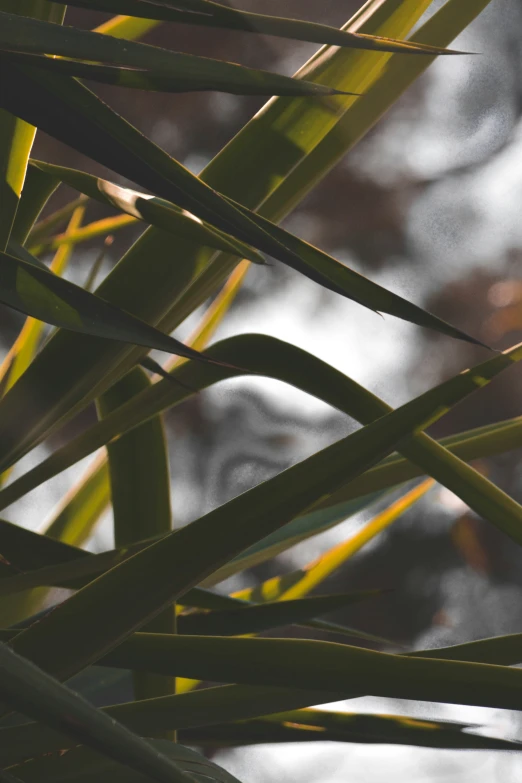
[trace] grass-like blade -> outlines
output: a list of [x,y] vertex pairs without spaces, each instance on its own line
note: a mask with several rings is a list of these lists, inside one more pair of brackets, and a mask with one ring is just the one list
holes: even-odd
[[248,259],[256,263],[264,263],[264,258],[251,247],[213,228],[167,201],[120,186],[108,181],[77,170],[45,163],[41,161],[32,160],[29,167],[43,171],[60,182],[64,182],[87,196],[103,204],[110,205],[127,214],[174,235]]
[[[33,359],[42,340],[44,326],[42,322],[29,317],[25,322],[18,336],[0,366],[0,387],[6,391],[11,387],[27,368]],[[62,276],[68,265],[72,252],[72,246],[65,241],[57,250],[48,270],[57,275]],[[84,206],[80,206],[73,212],[65,233],[65,239],[72,232],[79,228],[83,219],[85,210]],[[26,253],[22,252],[22,260],[26,259]],[[8,248],[9,250],[13,243],[9,243]]]
[[[254,686],[220,686],[172,699],[150,700],[146,703],[125,704],[103,708],[105,712],[136,732],[146,734],[173,728],[181,728],[180,737],[196,745],[215,747],[285,741],[332,741],[380,744],[394,744],[427,747],[494,750],[520,750],[521,744],[465,732],[469,725],[449,721],[417,719],[405,716],[379,715],[306,709],[299,709],[272,715],[262,720],[248,720],[251,716],[260,717],[271,706],[286,702],[305,703],[307,698],[312,701],[318,698],[317,693],[287,689],[270,689],[264,694]],[[4,763],[11,763],[66,748],[71,744],[67,737],[37,724],[30,724],[25,726],[0,730],[1,745],[0,760]],[[246,723],[225,723],[233,717]],[[203,714],[204,705],[208,711]]]
[[178,618],[178,632],[187,634],[229,636],[257,633],[286,625],[299,624],[322,614],[341,609],[366,599],[378,596],[383,591],[375,590],[367,590],[345,594],[316,596],[309,598],[262,604],[258,606],[244,607],[207,613],[198,613],[182,615]]
[[[522,673],[519,669],[489,664],[462,662],[457,660],[394,655],[336,643],[297,639],[241,638],[151,634],[135,633],[100,660],[103,665],[136,669],[218,682],[232,682],[240,684],[317,691],[323,696],[327,692],[346,698],[367,695],[516,710],[521,711]],[[40,620],[44,624],[52,614]]]
[[[62,57],[145,71],[143,88],[148,89],[146,70],[156,69],[173,90],[217,90],[240,94],[272,95],[277,94],[292,96],[299,95],[322,96],[338,93],[335,89],[272,73],[248,68],[224,61],[176,52],[137,42],[70,27],[61,26],[0,11],[0,51],[8,62],[10,53],[57,55]],[[35,68],[42,68],[42,63],[38,56]],[[52,59],[45,67],[53,68]],[[118,83],[118,75],[116,70],[114,83]],[[85,63],[86,75],[90,70]]]
[[312,22],[252,13],[210,2],[206,2],[200,9],[180,8],[181,4],[176,2],[159,4],[145,0],[73,0],[69,5],[84,8],[150,19],[205,26],[221,29],[228,29],[287,38],[321,44],[373,51],[420,54],[453,54],[458,53],[440,48],[375,36],[352,33],[325,25]]
[[[360,731],[356,720],[352,717],[353,725],[344,727],[338,726],[331,728],[323,725],[319,719],[316,724],[301,725],[290,721],[274,724],[258,721],[230,726],[219,726],[179,732],[184,741],[212,748],[222,748],[280,743],[337,742],[345,743],[398,745],[460,750],[495,750],[520,751],[522,746],[517,742],[462,731],[457,724],[453,726],[449,723],[404,717],[361,715]],[[384,720],[390,721],[388,725],[382,724]]]
[[177,764],[156,750],[146,741],[137,736],[44,672],[29,661],[18,655],[5,644],[0,644],[0,693],[4,704],[65,733],[76,741],[87,745],[93,749],[162,783],[193,783],[193,779],[182,771]]
[[[325,253],[265,219],[246,210],[245,215],[256,223],[277,242],[290,249],[293,255],[285,263],[321,285],[364,306],[467,341],[476,342],[474,339],[421,308],[366,278]],[[40,162],[35,160],[31,164],[96,200],[116,207],[155,226],[205,245],[216,247],[220,243],[230,245],[222,249],[263,264],[263,259],[247,246],[206,226],[195,223],[173,204],[116,185],[110,182],[79,171]],[[242,210],[241,206],[236,204],[237,209]]]
[[[108,456],[115,546],[125,547],[147,538],[164,535],[172,530],[169,463],[163,423],[160,414],[145,424],[122,437],[108,446]],[[136,368],[100,398],[97,404],[99,414],[102,418],[143,390],[150,387],[150,381],[141,368]],[[175,693],[175,678],[167,678],[137,672],[133,677],[135,698],[139,700]],[[174,633],[176,629],[176,606],[170,605],[144,629],[152,633]]]
[[334,546],[302,568],[279,577],[274,577],[253,588],[235,593],[235,597],[257,601],[268,600],[290,600],[301,599],[322,583],[351,557],[399,518],[429,491],[433,485],[433,481],[429,479],[415,487],[381,511],[364,525],[362,529],[346,540]]
[[[343,483],[358,475],[392,451],[397,442],[427,426],[445,413],[455,404],[484,383],[482,365],[437,387],[258,486],[136,554],[82,589],[33,626],[21,632],[12,643],[16,650],[61,678],[67,678],[99,659],[127,636],[150,620],[170,603],[250,545],[282,526]],[[513,363],[514,356],[499,356],[503,369]],[[147,579],[147,592],[140,586]]]
[[[204,171],[201,178],[211,186],[253,208],[258,207],[274,188],[335,124],[339,116],[353,103],[353,99],[338,98],[339,106],[336,112],[322,102],[294,99],[290,103],[272,102],[220,154]],[[45,390],[46,411],[40,409],[37,415],[25,406],[21,413],[21,399],[25,399],[24,389],[20,388],[16,399],[6,399],[0,407],[0,417],[10,424],[17,420],[16,444],[5,442],[4,462],[8,464],[23,455],[60,421],[70,416],[124,374],[123,363],[128,371],[141,357],[142,351],[109,344],[104,351],[92,341],[62,334],[56,336],[37,359],[22,386],[46,385],[45,378],[53,377],[52,387]],[[234,267],[235,259],[220,258],[207,269],[201,270],[205,260],[200,257],[201,249],[184,242],[179,249],[179,263],[173,265],[170,244],[160,232],[151,228],[129,252],[114,271],[104,282],[102,295],[154,324],[161,321],[169,332],[196,307],[215,291]],[[321,81],[333,79],[336,85],[362,91],[375,80],[391,55],[384,53],[339,50],[321,54],[321,64],[311,62],[309,67],[314,79]],[[431,0],[386,0],[372,3],[356,14],[345,27],[352,31],[398,37],[406,36],[429,5]],[[125,17],[103,27],[110,34],[140,34],[155,22]],[[87,96],[75,90],[76,102],[85,109]],[[157,164],[162,173],[169,170],[169,161],[162,157]],[[172,291],[186,290],[173,307]],[[75,137],[82,132],[85,123],[82,119],[71,134]],[[108,166],[114,165],[119,150],[111,150]],[[49,114],[49,103],[44,100],[41,115]],[[89,103],[86,114],[90,116],[96,109]],[[196,286],[187,286],[195,275],[197,280]],[[259,154],[253,157],[250,151],[254,145]],[[70,115],[69,109],[64,109],[64,122]],[[144,188],[157,193],[148,183]],[[103,142],[95,146],[99,150],[105,146]],[[75,360],[81,352],[82,364]],[[169,191],[168,198],[177,201]],[[282,213],[270,217],[280,219]]]
[[[47,536],[62,542],[78,547],[82,546],[90,537],[95,526],[107,508],[110,502],[110,492],[108,472],[105,455],[101,454],[92,463],[76,484],[66,493],[41,532]],[[0,541],[2,531],[0,522]]]
[[[0,250],[5,250],[17,217],[29,156],[37,129],[22,120],[6,111],[0,110],[0,201],[2,207],[0,215]],[[63,20],[65,12],[65,6],[57,3],[43,3],[34,1],[25,3],[22,13],[37,19],[49,21],[59,25]]]
[[416,651],[409,654],[415,657],[428,657],[475,662],[508,666],[513,666],[522,662],[522,634],[512,634],[463,643],[457,645],[429,650]]
[[[151,776],[133,770],[125,769],[108,759],[96,755],[87,749],[80,747],[50,758],[36,758],[12,769],[23,783],[55,783],[60,780],[69,783],[90,783],[94,779],[104,783],[150,783]],[[163,740],[148,740],[148,744],[159,754],[176,764],[184,774],[184,779],[194,783],[241,783],[238,779],[208,759],[191,749]]]
[[[292,384],[318,397],[364,423],[374,420],[392,410],[385,403],[347,377],[303,351],[275,339],[263,336],[244,335],[215,344],[208,354],[220,359]],[[424,434],[418,433],[411,440],[400,443],[400,452],[421,467],[421,473],[426,472],[459,496],[470,506],[517,541],[522,541],[521,510],[518,504],[483,476]],[[172,405],[186,399],[190,392],[182,386],[172,384],[170,380],[162,380],[149,391],[124,406],[110,418],[79,436],[0,492],[0,508],[4,508],[32,489],[108,442],[114,437]],[[498,373],[522,357],[522,347],[516,347],[485,362],[447,382],[455,388],[475,377],[477,386],[485,385]],[[186,386],[196,390],[235,374],[226,368],[184,365],[175,371],[174,376]],[[343,491],[339,490],[320,502],[322,507],[334,506],[344,502]],[[367,487],[355,495],[365,495],[373,491]]]
[[165,334],[82,288],[28,262],[5,253],[0,253],[0,301],[13,308],[45,322],[87,335],[142,345],[182,356],[207,361],[204,355],[189,348],[183,343]]

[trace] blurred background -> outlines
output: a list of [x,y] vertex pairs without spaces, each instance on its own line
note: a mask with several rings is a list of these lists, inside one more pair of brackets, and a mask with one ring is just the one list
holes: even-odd
[[[522,340],[522,6],[518,0],[495,0],[454,46],[480,55],[440,59],[286,221],[285,227],[383,285],[416,302],[499,350]],[[388,649],[435,647],[488,636],[522,631],[522,552],[446,490],[437,488],[332,577],[322,592],[379,587],[392,589],[387,595],[328,618],[389,639]],[[238,378],[202,393],[166,415],[172,473],[172,500],[176,525],[186,523],[355,429],[355,423],[320,402],[276,381]],[[395,406],[488,356],[487,352],[372,313],[320,287],[279,264],[250,269],[245,284],[217,338],[245,332],[271,334],[306,349],[357,380]],[[305,781],[443,781],[516,781],[522,770],[522,759],[506,753],[435,751],[388,746],[312,744],[308,746],[264,746],[227,752],[216,759],[246,783]],[[197,173],[255,112],[263,101],[220,94],[156,95],[97,87],[100,95],[164,149]],[[164,24],[145,39],[150,43],[292,74],[318,47],[283,40]],[[438,437],[521,414],[521,371],[514,368],[444,418],[431,432]],[[484,724],[490,733],[522,739],[522,726],[514,713],[367,698],[336,705],[344,709],[447,718]],[[378,505],[223,587],[233,590],[293,569],[354,532],[379,509]],[[361,4],[355,0],[257,0],[242,0],[238,8],[342,25]],[[9,509],[6,518],[37,529],[89,463],[85,461]],[[480,469],[522,503],[521,449],[482,463]],[[39,132],[34,156],[116,178]],[[20,473],[95,419],[92,409],[22,461]],[[102,245],[101,239],[76,250],[67,276],[82,284]],[[0,308],[3,350],[15,339],[23,320],[11,310]],[[105,258],[105,273],[138,234],[130,228],[118,233]],[[90,29],[105,20],[104,14],[69,10],[67,21]],[[110,515],[106,515],[89,547],[98,551],[111,546]],[[94,220],[109,213],[90,205],[87,217]],[[56,208],[71,195],[64,188],[52,202]],[[198,320],[194,318],[177,332],[184,339]]]

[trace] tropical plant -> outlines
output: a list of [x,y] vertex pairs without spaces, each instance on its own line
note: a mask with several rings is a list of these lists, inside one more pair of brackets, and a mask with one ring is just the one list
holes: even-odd
[[[419,27],[432,0],[369,0],[341,30],[317,24],[243,12],[206,0],[71,0],[70,5],[117,15],[93,32],[64,26],[66,6],[47,0],[0,0],[0,301],[29,316],[0,369],[0,429],[1,509],[11,506],[46,481],[101,448],[99,455],[68,496],[43,534],[0,520],[0,691],[4,708],[0,733],[0,779],[8,781],[233,781],[227,771],[187,747],[218,748],[259,743],[323,741],[389,743],[446,748],[519,749],[514,742],[467,733],[461,724],[317,710],[312,706],[365,694],[519,710],[522,703],[522,671],[509,667],[522,661],[522,636],[501,637],[412,655],[367,650],[368,635],[321,619],[321,615],[356,602],[379,599],[379,590],[309,595],[337,568],[439,482],[514,541],[522,544],[522,508],[468,462],[521,445],[522,422],[516,418],[436,442],[423,432],[427,426],[522,357],[522,347],[486,356],[482,363],[437,386],[396,410],[326,363],[281,340],[252,333],[208,345],[242,283],[249,265],[273,257],[328,289],[366,307],[474,344],[478,340],[364,277],[277,225],[428,67],[484,8],[490,0],[448,0]],[[219,380],[246,374],[265,375],[296,386],[363,424],[362,428],[182,528],[171,531],[170,476],[161,414]],[[100,100],[81,80],[168,93],[208,89],[247,95],[276,95],[196,177]],[[292,78],[142,44],[138,39],[158,24],[195,25],[320,43],[324,47]],[[360,533],[298,570],[229,596],[213,591],[215,585],[333,526],[417,476],[428,476],[372,519]],[[61,277],[78,243],[140,221],[145,230],[93,293],[99,262],[83,288]],[[29,158],[37,127],[142,189],[132,190],[84,172]],[[100,419],[13,480],[12,466],[95,401]],[[82,548],[109,502],[114,512],[115,549],[95,556]],[[211,299],[201,323],[186,345],[169,335],[188,316]],[[62,182],[80,194],[63,208],[39,215]],[[114,208],[115,216],[84,225],[86,205],[94,200]],[[111,706],[108,694],[115,681],[131,683],[134,700]],[[299,626],[302,639],[265,636],[281,626]],[[147,354],[154,348],[175,356],[162,367]],[[55,587],[68,588],[70,596],[56,604]],[[313,640],[316,633],[334,634],[338,642]],[[47,335],[43,323],[59,327]],[[364,647],[345,642],[364,638]]]

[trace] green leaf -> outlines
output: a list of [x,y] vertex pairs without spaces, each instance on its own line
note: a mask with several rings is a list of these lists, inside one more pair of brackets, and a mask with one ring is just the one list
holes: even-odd
[[160,196],[167,198],[221,230],[230,233],[281,260],[293,258],[294,254],[269,236],[264,229],[159,148],[100,100],[97,96],[76,80],[39,70],[13,65],[9,70],[9,79],[5,75],[5,68],[0,73],[0,105],[31,121],[51,135]]
[[[96,660],[185,592],[250,545],[282,526],[343,483],[358,475],[390,452],[397,442],[428,425],[447,412],[449,408],[485,382],[484,373],[510,366],[522,352],[520,348],[509,355],[501,355],[493,360],[446,382],[298,464],[143,550],[89,584],[28,629],[21,632],[12,642],[16,650],[61,678],[67,678]],[[147,591],[142,590],[143,580],[147,580]]]
[[175,235],[211,247],[225,251],[261,264],[265,264],[263,256],[247,245],[207,225],[169,202],[119,186],[113,183],[77,170],[45,163],[40,161],[31,160],[29,169],[41,170],[59,181],[64,182],[82,193],[101,203],[110,205],[125,213]]
[[375,494],[309,513],[298,517],[259,542],[253,545],[214,573],[202,583],[206,586],[212,586],[235,574],[265,562],[301,542],[330,529],[341,522],[358,513],[379,500],[384,493]]
[[[364,101],[354,102],[336,125],[320,142],[307,157],[302,160],[271,195],[263,207],[263,213],[272,219],[276,215],[283,216],[305,197],[312,189],[360,140],[382,117],[407,89],[413,83],[422,75],[433,62],[432,58],[417,58],[412,62],[406,63],[403,58],[393,56],[365,94]],[[416,42],[442,46],[447,45],[478,16],[489,4],[490,0],[448,0],[415,33]]]
[[[56,55],[74,60],[83,60],[132,69],[139,69],[135,76],[138,81],[144,70],[142,88],[149,89],[146,70],[157,71],[161,81],[170,85],[170,89],[178,91],[195,90],[217,90],[239,94],[328,96],[339,92],[335,89],[263,71],[248,68],[231,63],[193,55],[176,52],[149,45],[70,27],[64,27],[0,11],[0,49],[3,59],[9,61],[11,53]],[[53,60],[49,59],[48,63],[42,64],[42,58],[36,57],[35,66],[54,69]],[[86,62],[83,66],[85,76],[92,70],[96,74],[96,65],[91,70]],[[113,71],[115,80],[109,83],[118,83],[119,78],[117,69]],[[63,61],[58,67],[59,72],[65,67]],[[121,77],[125,85],[126,78],[122,69]],[[108,68],[101,71],[109,74]],[[132,73],[128,78],[132,81]]]
[[[0,202],[2,206],[0,217],[0,251],[5,250],[14,225],[24,183],[29,156],[35,136],[36,129],[22,120],[6,111],[0,110]],[[65,13],[65,6],[57,3],[46,3],[42,6],[40,0],[0,0],[0,13],[12,10],[17,13],[61,24]]]
[[165,21],[213,27],[220,29],[230,29],[259,34],[270,35],[315,43],[367,50],[404,53],[452,53],[436,47],[435,52],[430,48],[395,40],[361,34],[356,34],[317,23],[258,14],[227,7],[214,2],[195,2],[193,9],[186,2],[157,3],[146,0],[73,0],[69,5],[78,7]]
[[[59,185],[59,181],[43,171],[27,165],[27,169],[20,200],[11,234],[11,240],[21,245],[25,243],[29,234],[31,233],[36,220],[50,197]],[[82,202],[69,204],[59,212],[59,219],[64,220],[69,217],[76,208],[83,205],[86,200],[82,196]],[[50,215],[44,222],[46,226],[51,225],[54,215]]]
[[[123,769],[109,760],[96,755],[84,748],[75,748],[65,754],[51,758],[35,759],[13,769],[24,783],[90,783],[94,780],[104,783],[148,783],[151,779],[149,775]],[[164,740],[151,740],[147,743],[161,756],[168,759],[185,773],[183,779],[195,783],[240,783],[237,778],[193,750]]]
[[356,592],[336,595],[323,595],[305,599],[266,603],[256,606],[202,613],[182,615],[178,618],[178,632],[184,634],[231,636],[256,633],[282,626],[302,623],[317,616],[341,609],[354,603],[381,595],[381,590],[365,590]]
[[[154,536],[166,535],[172,528],[169,467],[163,421],[159,415],[107,446],[114,525],[115,547],[124,547]],[[102,396],[98,402],[98,411],[101,419],[142,391],[152,385],[143,370],[136,368]],[[138,700],[175,693],[175,679],[140,673],[134,673],[134,697]],[[144,629],[152,633],[174,633],[176,629],[176,614],[175,605],[170,605]]]
[[32,266],[44,271],[49,272],[49,268],[35,256],[30,253],[27,249],[11,237],[7,245],[7,253],[11,256]]
[[[378,285],[314,247],[245,209],[245,216],[257,223],[273,239],[291,250],[293,256],[285,263],[321,285],[370,309],[387,313],[419,325],[471,342],[478,342],[419,307]],[[94,199],[117,207],[158,227],[210,246],[222,243],[234,244],[234,239],[201,225],[202,236],[198,236],[199,225],[180,213],[179,209],[164,200],[151,198],[82,172],[39,162],[34,160],[32,164]],[[263,259],[246,246],[236,241],[236,247],[221,248],[263,264]],[[216,232],[219,236],[215,241],[211,238]],[[242,211],[240,204],[235,204],[238,210]],[[211,237],[204,233],[205,229]]]
[[207,361],[205,356],[187,347],[179,341],[159,331],[97,296],[68,281],[23,260],[0,252],[0,301],[20,311],[51,324],[88,335],[138,344],[186,357],[196,358]]
[[519,669],[451,660],[393,655],[335,643],[290,639],[238,638],[151,634],[137,633],[102,658],[103,665],[137,669],[170,675],[184,676],[213,681],[319,691],[323,700],[326,692],[344,698],[366,695],[521,710],[522,673]]
[[10,236],[22,190],[26,169],[36,130],[35,128],[4,110],[0,110],[0,200],[2,207],[0,226],[0,251],[5,249]]
[[[154,538],[134,545],[96,555],[61,541],[36,533],[4,520],[0,520],[0,554],[4,560],[0,564],[0,595],[8,595],[30,587],[45,585],[74,587],[84,585],[89,581],[88,577],[96,576],[153,542]],[[212,610],[220,610],[244,604],[243,602],[205,590],[194,588],[183,594],[183,605],[191,607]],[[48,575],[51,581],[46,581]]]
[[296,639],[241,638],[155,635],[137,633],[103,658],[103,665],[132,668],[212,681],[313,690],[338,694],[345,694],[344,698],[366,695],[521,710],[522,672],[517,669],[453,660],[393,655],[335,643]]
[[319,585],[378,534],[392,524],[433,486],[433,481],[429,479],[415,487],[382,510],[356,533],[345,541],[340,542],[304,566],[281,576],[272,577],[253,588],[248,588],[234,593],[234,597],[262,602],[280,600],[301,599]]
[[453,646],[413,652],[409,654],[414,657],[428,657],[442,659],[466,661],[507,666],[513,666],[522,662],[522,634],[512,634],[463,643]]
[[73,560],[81,558],[86,559],[92,557],[90,553],[19,526],[4,520],[0,520],[0,553],[6,561],[13,564],[18,571],[29,571],[39,569],[52,564],[68,563]]
[[[298,348],[265,336],[242,335],[216,344],[207,353],[221,361],[288,382],[318,397],[364,423],[375,420],[392,409],[385,403],[347,377]],[[34,488],[106,443],[119,434],[188,397],[191,389],[198,390],[218,381],[235,375],[235,371],[196,364],[183,366],[172,373],[184,386],[174,384],[169,380],[162,380],[151,389],[126,405],[101,424],[89,429],[0,492],[0,508],[4,508]],[[520,506],[486,478],[424,434],[418,432],[415,437],[400,444],[401,452],[421,467],[421,473],[426,472],[460,497],[471,507],[518,542],[522,541],[522,514]],[[477,386],[486,385],[489,380],[522,356],[522,348],[516,345],[511,351],[497,355],[448,382],[456,388],[466,379],[475,378]],[[321,500],[320,507],[335,506],[347,500],[348,491],[338,490],[328,498]],[[357,492],[359,496],[373,491],[373,486]]]
[[[346,724],[333,727],[324,726],[320,717],[315,724],[300,725],[289,721],[281,724],[270,724],[260,721],[230,726],[219,726],[180,732],[184,742],[210,747],[221,748],[269,743],[308,742],[344,742],[362,744],[385,744],[450,749],[501,750],[520,751],[522,747],[519,743],[465,732],[460,729],[459,724],[397,716],[364,715],[355,716],[346,714]],[[319,716],[325,715],[329,717],[332,713],[317,711]],[[336,717],[341,718],[345,713],[336,713]]]
[[[0,43],[0,64],[8,68],[15,64],[37,70],[43,70],[59,75],[90,80],[99,83],[151,92],[174,93],[209,90],[249,95],[267,95],[273,92],[279,95],[303,95],[320,96],[336,94],[335,90],[326,89],[318,93],[316,86],[264,71],[255,71],[221,61],[164,51],[192,61],[202,60],[206,72],[204,78],[198,74],[190,76],[191,67],[187,68],[185,63],[179,64],[174,72],[166,68],[135,68],[101,64],[15,51],[2,48]],[[223,82],[223,76],[228,74],[228,67],[236,68],[236,79]],[[248,79],[237,79],[239,70],[247,72]],[[221,66],[225,66],[225,74],[221,75]],[[216,71],[211,78],[212,70]]]
[[[428,479],[411,489],[377,514],[364,525],[362,529],[352,536],[329,549],[298,572],[288,575],[289,579],[277,580],[275,585],[266,586],[267,593],[274,589],[279,593],[278,600],[288,600],[301,598],[323,583],[329,576],[342,566],[352,557],[377,536],[395,522],[433,487],[434,483],[432,479]],[[299,573],[300,578],[296,579]]]
[[[6,398],[0,406],[0,430],[11,433],[14,420],[17,426],[12,442],[4,441],[3,467],[23,455],[60,421],[70,417],[121,377],[142,357],[144,351],[108,344],[104,351],[93,341],[58,334],[42,352],[19,387],[16,397]],[[292,170],[296,164],[314,148],[355,100],[338,97],[338,111],[317,101],[271,101],[204,171],[201,178],[214,188],[250,207],[257,208]],[[178,243],[178,264],[172,264],[172,248],[167,236],[150,228],[102,284],[101,295],[152,324],[162,323],[169,332],[216,290],[235,266],[236,259],[221,256],[205,268],[211,256],[191,243]],[[377,78],[390,56],[386,54],[348,50],[321,52],[320,61],[313,60],[309,67],[311,78],[363,91]],[[374,0],[355,15],[345,27],[354,32],[400,37],[406,35],[430,4],[430,0]],[[35,385],[46,390],[44,411],[43,402],[38,412],[21,402]],[[75,90],[74,101],[90,115],[99,111],[98,104],[86,103],[89,94]],[[144,20],[127,18],[105,28],[120,35],[128,25],[137,25],[142,33]],[[157,165],[162,174],[170,168],[170,161],[162,156]],[[84,116],[73,130],[75,139],[86,128]],[[41,108],[41,116],[52,114],[46,97]],[[118,150],[109,150],[109,167],[118,158]],[[72,115],[68,107],[62,107],[65,120]],[[36,89],[35,100],[39,99],[42,90]],[[106,145],[101,142],[96,145],[98,151]],[[53,377],[52,387],[44,380]],[[252,157],[251,148],[260,153]],[[279,219],[282,214],[268,216]]]
[[[230,718],[233,714],[244,720],[259,711],[284,702],[305,702],[307,698],[313,701],[319,697],[318,693],[279,688],[260,689],[253,686],[220,686],[167,699],[113,706],[102,710],[134,731],[145,733],[189,726],[196,728],[182,730],[180,734],[187,742],[208,747],[287,741],[329,741],[395,744],[428,747],[520,750],[520,745],[503,740],[466,733],[467,725],[447,721],[423,720],[401,716],[348,713],[338,713],[308,709],[276,714],[266,719],[231,725],[212,725],[217,721]],[[70,741],[65,736],[36,724],[0,729],[1,746],[0,757],[3,763],[10,763],[69,747]],[[202,712],[206,705],[207,713]]]
[[[95,459],[81,478],[64,497],[43,531],[46,536],[77,547],[82,546],[90,537],[95,526],[109,505],[110,501],[109,478],[105,455],[103,453],[100,458]],[[2,530],[0,521],[0,550],[1,552]]]
[[[17,338],[11,347],[0,368],[0,384],[7,391],[25,371],[33,359],[42,341],[44,325],[41,321],[36,321],[31,318],[27,318]],[[48,271],[60,276],[64,274],[70,259],[73,247],[65,242],[56,251]],[[85,208],[81,205],[72,214],[64,237],[66,237],[80,226],[84,216]],[[33,257],[20,245],[20,252],[14,257],[33,262]],[[12,240],[8,244],[8,250],[16,243]],[[7,477],[4,472],[3,479]]]
[[8,706],[63,732],[79,743],[83,743],[107,756],[148,776],[154,780],[166,783],[191,783],[192,778],[184,774],[177,764],[156,750],[146,741],[140,738],[83,699],[30,662],[26,660],[4,644],[0,644],[0,695]]
[[[364,100],[338,100],[339,112],[325,114],[322,106],[293,99],[292,105],[276,100],[269,103],[204,170],[202,178],[252,208],[258,208],[263,216],[277,222],[286,216],[375,123],[402,93],[431,63],[431,58],[417,58],[411,63],[400,57],[343,51],[319,52],[298,72],[309,78],[364,92]],[[364,5],[345,27],[351,30],[398,36],[406,35],[431,2],[375,1]],[[489,4],[489,0],[449,0],[416,33],[415,37],[432,44],[447,44],[471,22]],[[234,259],[212,258],[206,255],[207,267],[179,299],[164,323],[173,329],[220,284],[225,264],[228,270],[234,266]],[[146,253],[146,246],[153,236],[144,236],[135,253]],[[259,153],[254,160],[248,152],[253,145]],[[185,248],[185,253],[194,252],[194,248]]]

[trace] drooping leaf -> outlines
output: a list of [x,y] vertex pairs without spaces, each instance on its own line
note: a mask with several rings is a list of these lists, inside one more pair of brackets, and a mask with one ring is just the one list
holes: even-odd
[[[280,341],[264,336],[243,335],[214,345],[208,354],[223,361],[286,381],[322,399],[364,423],[374,420],[391,409],[385,403],[347,377],[303,351]],[[0,492],[0,508],[4,508],[32,489],[106,443],[122,432],[146,420],[160,411],[187,398],[191,391],[164,379],[147,392],[124,406],[109,419],[79,436]],[[521,510],[518,504],[487,479],[427,436],[420,433],[409,441],[400,444],[401,452],[439,482],[453,491],[471,507],[516,540],[521,540]],[[489,380],[522,356],[522,348],[516,345],[511,351],[498,355],[449,381],[455,388],[475,377],[477,386],[485,385]],[[235,374],[225,368],[183,365],[173,375],[191,389],[199,389]],[[343,502],[342,491],[338,490],[329,498],[321,500],[321,507],[335,506]],[[372,492],[370,488],[357,494],[362,495]]]
[[[433,422],[469,393],[484,384],[484,373],[511,365],[517,355],[515,351],[491,361],[494,365],[483,365],[446,382],[300,463],[283,472],[136,554],[86,586],[11,642],[16,650],[61,678],[67,678],[93,662],[151,619],[170,603],[240,552],[286,523],[341,484],[356,476],[393,450],[396,443]],[[144,577],[148,580],[146,593],[140,588]],[[198,546],[203,539],[206,547]]]

